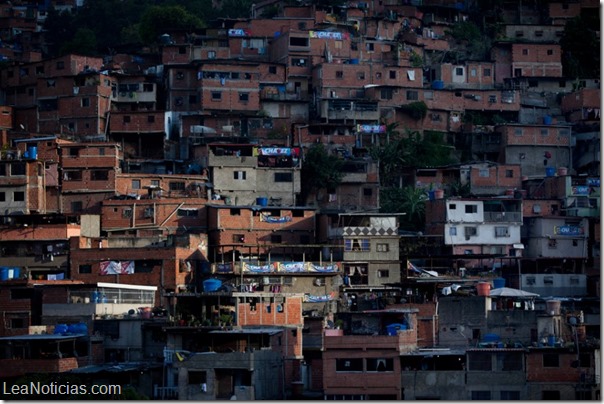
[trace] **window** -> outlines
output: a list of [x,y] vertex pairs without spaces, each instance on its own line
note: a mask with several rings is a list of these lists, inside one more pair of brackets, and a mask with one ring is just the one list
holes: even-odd
[[153,187],[159,187],[160,185],[160,181],[158,180],[151,180],[151,184],[149,184]]
[[146,207],[144,210],[143,214],[144,218],[153,218],[154,216],[154,208],[152,207]]
[[427,100],[433,100],[433,91],[424,91],[424,99]]
[[557,247],[557,240],[555,239],[549,239],[548,242],[548,248],[552,249],[556,249]]
[[5,192],[0,192],[0,202],[5,202],[6,200],[6,196]]
[[366,50],[372,52],[374,51],[374,43],[366,43]]
[[221,92],[217,91],[212,91],[211,94],[211,100],[213,101],[217,101],[221,100]]
[[6,176],[7,174],[7,168],[6,164],[2,163],[0,163],[0,176]]
[[497,96],[495,95],[489,95],[488,102],[491,103],[496,103],[497,101]]
[[476,236],[477,234],[477,229],[476,227],[472,227],[466,226],[468,227],[464,227],[464,235],[468,238],[472,236]]
[[81,201],[72,201],[71,204],[71,211],[74,212],[79,212],[83,210],[83,202]]
[[347,358],[345,359],[336,359],[336,372],[363,372],[363,358]]
[[229,214],[230,212],[230,216],[240,216],[241,214],[241,210],[238,208],[231,208]]
[[109,171],[105,170],[92,170],[90,174],[90,179],[93,181],[107,181],[109,177]]
[[529,53],[528,49],[524,48],[526,49],[522,49],[522,55],[528,55]]
[[78,270],[80,274],[88,274],[92,273],[92,266],[88,264],[82,264],[81,266],[80,264]]
[[544,128],[543,127],[540,131],[541,135],[546,136],[550,135],[549,134],[549,133],[548,129]]
[[292,66],[304,67],[308,65],[307,60],[306,58],[292,58],[292,63],[291,61]]
[[554,280],[553,276],[544,276],[543,280],[543,284],[546,285],[552,285],[554,284]]
[[547,55],[553,55],[553,49],[548,49],[547,51]]
[[19,163],[12,163],[10,167],[11,167],[10,172],[11,170],[11,176],[16,176],[25,175],[26,173],[26,167],[25,163],[17,162]]
[[521,128],[517,128],[514,130],[514,134],[517,136],[522,136],[523,134],[523,129]]
[[141,189],[141,181],[137,179],[133,179],[135,180],[132,180],[132,186],[131,186],[133,190],[136,190]]
[[508,227],[504,226],[496,226],[495,229],[495,237],[509,237],[509,231]]
[[514,71],[514,76],[517,77],[521,77],[522,75],[522,69],[520,68],[515,68]]
[[560,392],[556,390],[546,390],[542,391],[542,400],[548,401],[549,400],[560,400]]
[[555,353],[543,353],[543,367],[559,367],[559,354]]
[[275,66],[269,66],[269,69],[268,70],[270,74],[276,74],[277,72],[277,67]]
[[376,251],[379,252],[388,252],[389,250],[389,245],[386,243],[380,243],[376,244]]
[[536,284],[536,278],[533,276],[527,276],[526,279],[526,285],[530,285],[531,286]]
[[393,89],[391,88],[382,88],[380,92],[380,98],[383,100],[389,100],[393,98]]
[[233,234],[232,238],[232,242],[235,243],[245,243],[245,236],[242,234]]
[[373,194],[373,192],[372,188],[363,188],[363,196],[368,197],[372,196]]
[[13,192],[13,201],[16,202],[24,202],[25,200],[25,193],[21,191],[17,191]]
[[407,100],[418,100],[418,91],[409,90],[406,92],[406,96]]
[[477,210],[478,205],[468,204],[470,205],[465,205],[465,213],[468,214],[477,213],[478,209]]
[[471,71],[471,77],[476,77],[477,75],[477,70],[476,68],[472,68]]
[[390,70],[389,73],[389,78],[392,79],[396,79],[396,71],[394,70]]
[[512,178],[514,177],[514,173],[513,170],[505,170],[505,177],[508,178]]
[[185,182],[177,181],[173,181],[169,183],[169,190],[172,191],[184,191],[185,187]]
[[245,102],[249,101],[249,93],[242,92],[240,93],[239,94],[239,101],[241,102]]
[[182,208],[177,210],[177,216],[180,217],[197,217],[198,215],[198,211],[197,209],[189,208]]
[[345,242],[345,251],[361,251],[365,252],[370,251],[370,240],[368,239],[346,239]]
[[449,209],[452,210],[456,210],[456,204],[452,203],[450,204],[449,205]]
[[365,72],[357,72],[357,79],[360,80],[365,80]]
[[491,69],[489,68],[484,68],[483,71],[483,76],[488,77],[492,76],[491,75]]
[[489,169],[479,169],[479,177],[488,178],[489,176]]
[[56,69],[59,70],[63,70],[65,68],[65,64],[64,61],[58,61],[56,64]]
[[153,115],[148,115],[147,118],[147,123],[155,123],[155,116]]
[[233,174],[233,179],[238,180],[246,180],[246,171],[234,171]]
[[281,235],[273,234],[271,236],[271,243],[277,244],[282,243],[282,237]]
[[274,182],[292,182],[293,180],[293,176],[291,172],[280,172],[282,173],[276,172],[278,173],[274,173]]
[[82,98],[81,101],[81,106],[84,107],[89,107],[90,105],[90,99],[88,98]]
[[133,212],[132,208],[124,208],[122,211],[122,217],[125,218],[131,218],[133,214]]
[[500,391],[500,400],[520,400],[520,392],[518,391]]
[[535,37],[543,37],[544,33],[543,31],[535,31]]
[[307,37],[291,37],[289,38],[290,46],[308,47],[309,45],[309,38]]
[[344,72],[340,70],[335,72],[335,77],[339,79],[342,79],[344,75],[343,73]]
[[214,51],[208,51],[207,56],[208,59],[215,59],[216,57],[216,52]]
[[393,365],[393,358],[367,358],[367,372],[391,372],[394,370]]
[[464,72],[464,69],[462,67],[459,67],[455,68],[455,75],[458,76],[463,76]]
[[389,270],[383,269],[379,269],[377,272],[378,279],[379,278],[389,278]]
[[471,391],[471,400],[475,400],[486,401],[491,400],[491,392],[489,391]]
[[490,353],[486,352],[469,352],[468,355],[468,371],[492,371],[492,358]]
[[458,235],[457,234],[457,228],[455,227],[450,227],[449,230],[449,235],[454,236]]
[[[207,382],[206,371],[201,371],[189,370],[188,373],[188,384],[199,385],[204,384]],[[201,388],[203,391],[203,385]]]
[[102,148],[102,147],[98,149],[99,156],[104,156],[105,154],[105,148]]
[[515,32],[515,36],[518,37],[522,37],[524,36],[524,32],[522,30],[518,30]]

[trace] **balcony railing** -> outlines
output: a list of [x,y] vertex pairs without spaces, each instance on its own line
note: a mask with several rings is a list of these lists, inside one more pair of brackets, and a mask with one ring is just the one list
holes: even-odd
[[522,222],[522,216],[521,212],[484,212],[484,222]]

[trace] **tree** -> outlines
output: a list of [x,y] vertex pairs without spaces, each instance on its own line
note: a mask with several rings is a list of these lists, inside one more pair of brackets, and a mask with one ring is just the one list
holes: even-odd
[[563,55],[562,60],[564,75],[565,77],[580,78],[600,78],[600,42],[596,32],[599,31],[599,18],[596,25],[591,18],[577,17],[566,23],[564,31],[560,41]]
[[403,217],[403,222],[408,224],[413,230],[420,230],[424,228],[425,220],[425,202],[427,198],[426,192],[421,188],[417,188],[413,185],[405,186],[401,191],[401,211],[407,215]]
[[68,54],[73,53],[82,55],[95,56],[97,53],[97,41],[95,33],[90,29],[84,28],[80,28],[76,33],[71,41],[66,42],[61,48],[60,51],[61,54]]
[[301,191],[300,198],[302,203],[305,203],[306,199],[312,194],[322,189],[333,190],[340,184],[344,173],[340,172],[344,162],[340,159],[329,155],[323,144],[319,143],[313,145],[305,152],[301,174]]
[[197,29],[205,26],[204,22],[197,17],[189,13],[181,6],[152,6],[146,10],[141,19],[139,29],[140,36],[144,42],[150,44],[157,43],[160,36],[167,31],[178,29]]

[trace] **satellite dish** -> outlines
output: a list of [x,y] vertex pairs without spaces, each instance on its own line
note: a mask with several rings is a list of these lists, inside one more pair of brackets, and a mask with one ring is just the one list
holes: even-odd
[[570,325],[575,326],[579,323],[578,322],[577,318],[573,316],[574,317],[569,317],[569,320],[568,321]]

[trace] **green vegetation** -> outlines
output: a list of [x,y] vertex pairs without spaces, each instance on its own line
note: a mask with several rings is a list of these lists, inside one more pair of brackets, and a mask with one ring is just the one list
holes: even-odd
[[114,0],[92,1],[88,0],[73,12],[66,11],[58,12],[55,8],[50,8],[44,24],[45,36],[48,46],[46,57],[55,57],[71,52],[92,56],[109,54],[125,47],[136,49],[157,43],[160,35],[169,30],[204,28],[207,22],[219,18],[242,18],[249,16],[253,0],[224,0],[220,8],[213,7],[212,0],[171,0],[159,2],[151,0]]
[[336,188],[341,182],[343,175],[341,171],[343,164],[343,160],[330,155],[321,142],[313,145],[305,151],[301,173],[301,193],[300,198],[303,202],[313,193],[323,189],[330,191]]
[[563,52],[562,59],[564,76],[572,78],[595,78],[600,77],[600,42],[597,32],[599,29],[599,22],[598,13],[594,13],[593,18],[583,17],[577,17],[567,22],[563,35],[560,40],[560,44]]

